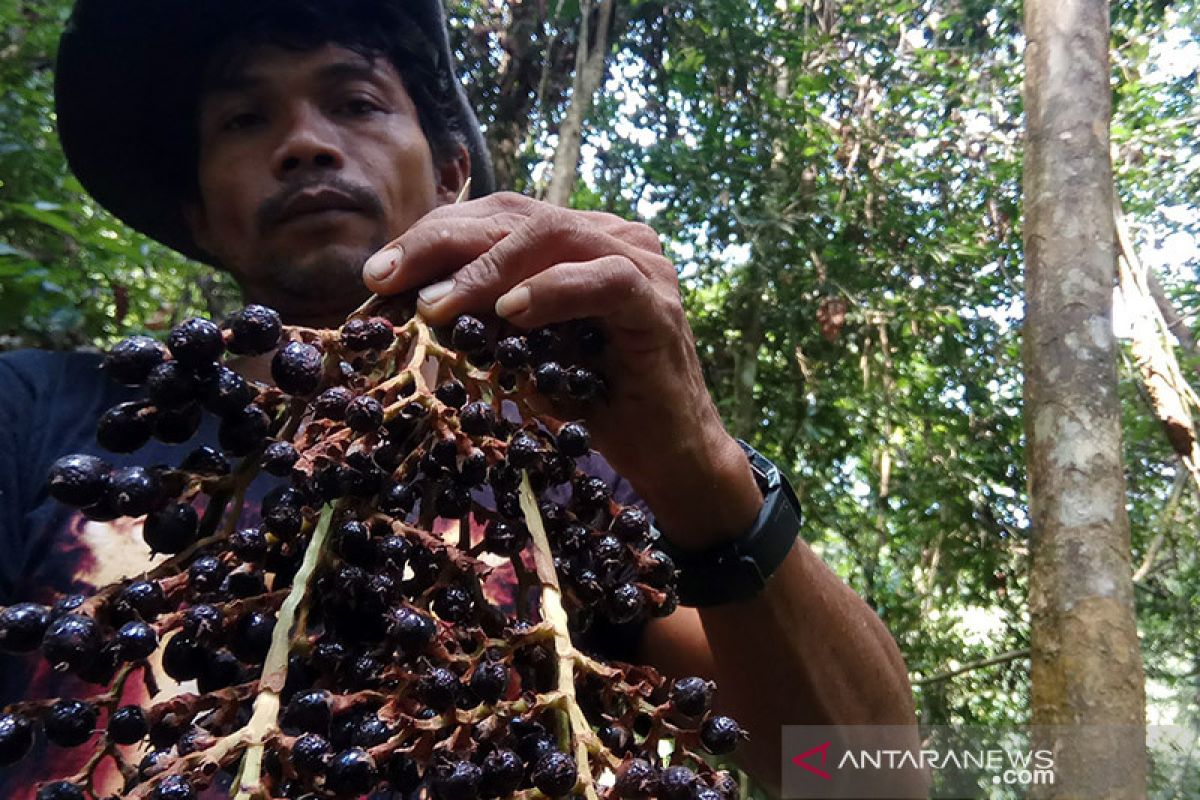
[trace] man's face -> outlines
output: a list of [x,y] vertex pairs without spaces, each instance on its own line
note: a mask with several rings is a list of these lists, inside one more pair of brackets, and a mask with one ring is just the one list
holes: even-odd
[[331,321],[344,316],[366,296],[360,274],[364,260],[440,203],[452,201],[465,174],[465,153],[455,164],[436,169],[414,105],[398,73],[386,58],[369,59],[333,44],[302,53],[263,44],[247,52],[229,78],[214,81],[201,97],[199,119],[199,203],[184,208],[197,243],[238,279],[248,300],[273,305],[290,321]]

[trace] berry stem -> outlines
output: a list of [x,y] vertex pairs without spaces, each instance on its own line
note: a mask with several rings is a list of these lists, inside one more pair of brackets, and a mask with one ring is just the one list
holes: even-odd
[[566,707],[560,720],[567,739],[573,743],[580,784],[588,800],[598,800],[590,767],[589,752],[595,744],[591,728],[578,703],[575,692],[574,667],[577,653],[571,640],[567,614],[562,603],[562,593],[553,561],[553,555],[527,471],[522,470],[519,499],[525,522],[533,540],[533,553],[535,566],[541,585],[541,608],[543,617],[553,627],[555,651],[558,661],[557,689]]
[[280,695],[286,681],[291,641],[291,631],[299,610],[307,598],[310,582],[323,553],[328,536],[334,509],[333,505],[327,505],[323,508],[311,539],[306,548],[301,566],[294,579],[293,586],[282,606],[275,626],[259,684],[260,693],[254,704],[251,719],[243,729],[250,737],[235,786],[234,800],[251,800],[264,796],[261,791],[261,771],[264,746],[267,739],[278,733],[277,719],[281,704]]

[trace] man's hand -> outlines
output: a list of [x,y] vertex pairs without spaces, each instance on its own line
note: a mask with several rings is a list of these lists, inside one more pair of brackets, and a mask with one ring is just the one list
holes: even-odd
[[488,310],[524,329],[588,316],[600,320],[607,338],[605,374],[609,387],[609,401],[590,411],[587,422],[596,446],[653,510],[663,531],[681,546],[700,548],[745,532],[762,502],[743,453],[725,429],[704,384],[691,332],[682,306],[676,273],[652,228],[605,213],[567,210],[508,192],[473,201],[439,207],[366,262],[363,277],[369,290],[388,295],[420,286],[419,310],[432,324],[445,324],[460,314]]

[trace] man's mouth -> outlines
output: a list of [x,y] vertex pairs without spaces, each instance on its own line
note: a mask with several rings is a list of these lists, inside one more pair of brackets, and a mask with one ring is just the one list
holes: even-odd
[[308,189],[298,193],[285,203],[275,224],[282,225],[295,220],[320,215],[329,216],[331,212],[352,213],[363,213],[363,207],[348,195],[340,191],[330,188]]

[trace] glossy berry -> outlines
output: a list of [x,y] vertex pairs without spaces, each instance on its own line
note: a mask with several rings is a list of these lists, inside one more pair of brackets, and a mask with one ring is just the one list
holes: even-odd
[[148,516],[143,527],[143,538],[152,551],[159,553],[176,554],[183,551],[194,542],[197,536],[199,517],[194,507],[186,503],[174,503]]
[[640,589],[634,584],[626,582],[617,585],[610,590],[607,600],[607,611],[612,621],[619,624],[631,621],[641,613],[645,605],[645,599]]
[[499,555],[514,556],[522,550],[528,538],[528,532],[519,524],[496,519],[489,521],[484,530],[484,540],[486,549]]
[[127,661],[136,661],[149,657],[157,648],[158,641],[156,633],[152,627],[143,621],[131,621],[122,626],[118,632],[116,640],[122,658]]
[[65,780],[61,780],[45,784],[39,788],[35,800],[85,800],[85,795],[82,789],[75,784]]
[[484,324],[478,319],[469,315],[461,315],[455,322],[451,331],[451,345],[456,349],[464,353],[474,353],[484,348],[487,342],[486,330]]
[[278,387],[288,394],[303,396],[311,394],[320,387],[323,369],[323,359],[321,351],[311,345],[299,342],[290,342],[277,351],[271,362],[271,374]]
[[235,413],[253,401],[256,393],[242,376],[227,367],[221,366],[210,374],[203,376],[199,385],[201,401],[206,409],[220,416],[225,416]]
[[221,640],[224,618],[222,613],[217,607],[207,604],[197,604],[187,609],[184,613],[180,630],[189,638],[198,644],[205,647],[213,646]]
[[24,716],[17,714],[6,713],[0,715],[0,767],[11,765],[19,761],[28,753],[32,746],[34,738],[34,724]]
[[487,458],[483,451],[476,448],[471,451],[463,460],[460,466],[458,480],[465,487],[475,487],[481,485],[487,477]]
[[418,683],[417,692],[421,701],[438,712],[444,712],[454,707],[461,690],[461,685],[456,675],[448,669],[436,666],[423,676]]
[[388,485],[380,495],[378,503],[380,509],[386,513],[397,515],[404,515],[412,510],[416,502],[418,496],[416,488],[412,484],[404,483],[395,483]]
[[243,562],[255,564],[262,563],[266,557],[269,549],[269,545],[266,533],[260,528],[246,528],[235,531],[230,537],[229,545],[232,552]]
[[325,788],[340,797],[355,797],[366,793],[370,790],[376,779],[376,766],[371,756],[363,748],[351,748],[334,756],[327,767]]
[[616,755],[623,756],[629,753],[634,743],[633,733],[621,724],[611,723],[604,725],[598,730],[597,734],[603,744]]
[[43,656],[52,667],[59,670],[65,669],[76,670],[97,657],[103,644],[100,628],[93,618],[77,614],[66,614],[52,622],[43,637],[41,645]]
[[439,590],[432,603],[432,609],[440,618],[455,624],[465,622],[471,615],[473,608],[473,601],[470,594],[460,586],[445,586]]
[[509,680],[509,669],[504,662],[489,659],[483,661],[477,665],[470,679],[470,688],[484,703],[493,704],[499,701],[505,694]]
[[560,453],[574,458],[583,456],[588,454],[590,447],[590,437],[585,427],[578,423],[568,423],[560,429],[557,438],[557,445]]
[[331,716],[328,692],[315,691],[296,695],[290,700],[285,708],[282,720],[284,725],[303,732],[323,734],[328,732]]
[[102,367],[109,377],[119,383],[130,386],[137,386],[144,383],[150,371],[165,360],[166,353],[162,345],[152,338],[138,335],[126,338],[113,347],[105,357]]
[[268,352],[277,346],[282,330],[282,324],[279,316],[273,309],[255,304],[251,304],[236,312],[225,322],[231,333],[228,349],[232,353],[242,355],[256,355]]
[[535,384],[538,391],[544,394],[553,395],[559,393],[565,388],[567,380],[567,374],[559,363],[552,361],[547,361],[536,368],[534,375]]
[[375,714],[366,714],[354,728],[351,738],[351,744],[356,747],[369,748],[379,745],[388,740],[393,735],[394,731],[390,726]]
[[512,750],[501,748],[490,751],[481,767],[481,794],[486,797],[504,797],[512,794],[519,789],[524,778],[524,765],[519,755]]
[[281,486],[273,489],[264,496],[261,506],[263,525],[268,531],[283,539],[289,539],[295,536],[301,531],[304,520],[302,508],[306,498],[292,486]]
[[175,409],[166,409],[158,411],[152,418],[152,433],[155,438],[164,443],[171,444],[177,444],[185,442],[195,435],[199,428],[202,420],[202,411],[199,405],[191,404]]
[[270,443],[265,450],[261,462],[262,469],[269,474],[284,478],[289,475],[298,459],[298,454],[292,443],[279,441]]
[[95,706],[84,701],[72,699],[63,699],[55,702],[49,709],[43,719],[43,725],[48,741],[62,747],[72,747],[80,745],[90,738],[95,730],[98,715]]
[[344,386],[335,386],[324,390],[316,397],[312,404],[314,416],[319,419],[325,419],[340,421],[344,419],[346,408],[355,397],[354,393]]
[[198,318],[191,318],[180,323],[173,328],[168,335],[167,344],[175,360],[189,369],[198,370],[218,360],[224,351],[224,344],[219,328],[209,320]]
[[138,705],[127,705],[116,709],[109,718],[108,727],[108,733],[111,739],[118,744],[125,745],[130,745],[139,741],[147,735],[149,728],[145,713]]
[[610,526],[610,530],[623,540],[630,541],[643,538],[649,534],[649,521],[645,513],[635,506],[627,506],[617,513]]
[[435,391],[435,395],[439,401],[452,408],[459,409],[466,403],[468,398],[466,390],[462,383],[456,380],[451,379],[439,385]]
[[196,791],[187,779],[179,775],[170,775],[162,780],[149,795],[150,800],[196,800]]
[[459,415],[459,422],[463,431],[472,436],[482,436],[491,435],[494,429],[496,420],[494,412],[490,404],[482,401],[475,401],[464,406]]
[[658,774],[652,765],[646,760],[639,758],[626,760],[619,769],[613,787],[613,791],[616,796],[622,798],[646,798],[657,794],[658,782]]
[[670,691],[670,701],[673,708],[681,714],[688,717],[699,717],[707,711],[711,702],[714,686],[712,682],[699,677],[686,677],[676,680],[672,685]]
[[504,367],[511,369],[518,369],[524,366],[529,362],[530,354],[524,338],[520,337],[506,337],[498,342],[496,350],[496,360]]
[[573,757],[559,751],[550,751],[541,756],[534,766],[531,774],[531,778],[535,786],[544,794],[551,797],[566,795],[575,785],[577,778],[577,766]]
[[658,784],[661,797],[665,800],[692,800],[699,784],[695,773],[690,769],[681,765],[667,767],[660,773]]
[[205,693],[218,690],[244,682],[248,677],[236,656],[227,649],[222,648],[215,650],[203,650],[203,663],[197,678],[197,685],[200,692]]
[[101,447],[113,453],[130,453],[140,448],[148,442],[152,433],[152,419],[146,403],[139,401],[132,401],[119,404],[105,411],[97,423],[97,440]]
[[196,592],[206,593],[218,590],[228,571],[219,557],[211,555],[206,555],[195,560],[188,568],[189,587]]
[[729,717],[720,715],[712,715],[705,719],[700,728],[700,739],[702,744],[707,751],[715,755],[724,755],[732,752],[736,747],[739,739],[744,733],[735,720]]
[[197,678],[203,667],[204,652],[194,639],[184,634],[177,634],[168,640],[163,650],[162,663],[164,671],[175,680],[180,682]]
[[50,495],[61,502],[78,507],[87,506],[97,502],[104,496],[111,467],[107,462],[95,456],[83,454],[75,454],[65,456],[55,461],[50,470],[48,489]]
[[29,652],[38,648],[50,623],[50,609],[40,604],[32,603],[20,603],[3,609],[0,613],[0,650],[11,653]]
[[181,463],[180,469],[189,472],[208,477],[217,477],[227,475],[232,471],[229,462],[221,451],[216,448],[206,445],[197,448],[187,455]]
[[218,431],[218,439],[220,446],[232,456],[241,457],[246,455],[263,444],[270,430],[271,421],[269,416],[256,405],[248,405],[243,408],[222,418]]
[[341,329],[341,341],[351,351],[382,350],[388,347],[394,340],[394,332],[392,324],[386,319],[379,317],[374,317],[367,319],[354,319],[347,322]]
[[382,404],[376,399],[365,395],[354,398],[347,406],[345,410],[345,418],[347,426],[355,432],[365,433],[377,430],[383,424],[384,410]]
[[251,611],[242,615],[237,622],[230,640],[230,649],[244,663],[258,664],[264,660],[269,649],[271,638],[275,623],[274,615],[261,611]]
[[463,517],[470,511],[472,502],[470,492],[465,487],[452,483],[444,486],[438,493],[435,504],[437,514],[441,517],[455,519]]
[[308,773],[318,773],[323,771],[331,754],[331,746],[326,738],[316,733],[305,733],[298,737],[293,745],[291,753],[292,764],[299,770]]
[[458,448],[454,438],[444,438],[436,441],[431,445],[424,461],[423,466],[428,473],[435,474],[453,470],[456,465]]
[[541,461],[541,446],[537,439],[526,431],[521,430],[515,433],[509,441],[506,451],[506,458],[508,462],[514,469],[521,470],[534,469]]
[[157,476],[149,470],[139,466],[129,466],[114,470],[110,478],[107,498],[117,512],[123,516],[137,517],[146,514],[154,508],[158,501],[161,484]]
[[572,494],[572,500],[578,508],[588,511],[603,509],[607,507],[611,496],[611,490],[602,478],[594,476],[583,476],[575,482]]
[[431,781],[435,796],[440,800],[474,800],[478,797],[482,778],[482,769],[470,761],[454,759],[441,761],[433,766]]

